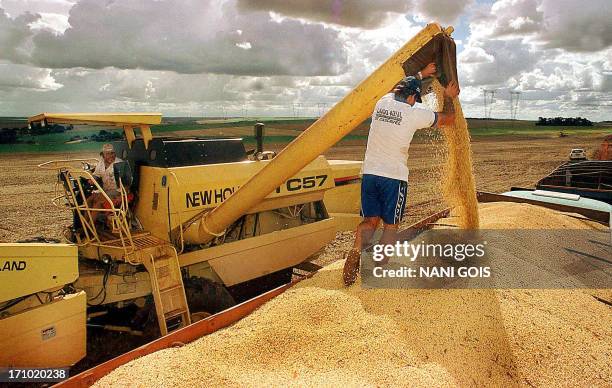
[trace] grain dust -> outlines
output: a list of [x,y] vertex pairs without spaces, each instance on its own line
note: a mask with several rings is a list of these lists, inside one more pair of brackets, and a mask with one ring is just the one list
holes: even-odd
[[[453,125],[441,127],[444,134],[446,153],[446,161],[442,176],[442,193],[445,201],[459,217],[459,226],[464,229],[475,229],[479,228],[479,222],[476,192],[472,160],[472,155],[469,131],[462,110],[459,98],[453,98],[452,102],[455,115],[455,121]],[[433,80],[431,86],[435,98],[430,101],[438,107],[443,106],[443,88],[437,80]]]

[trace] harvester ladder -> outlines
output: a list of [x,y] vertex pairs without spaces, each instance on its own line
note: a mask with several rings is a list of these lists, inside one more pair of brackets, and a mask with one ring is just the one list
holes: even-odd
[[155,306],[161,334],[163,336],[174,330],[187,326],[191,323],[190,314],[187,302],[177,253],[174,247],[170,246],[166,246],[157,253],[150,254],[148,260],[145,260],[145,264],[150,276],[152,292],[154,298]]

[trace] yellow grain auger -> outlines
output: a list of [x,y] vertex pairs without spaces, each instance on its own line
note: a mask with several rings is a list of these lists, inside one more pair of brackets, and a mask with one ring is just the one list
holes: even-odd
[[[455,47],[450,35],[452,28],[444,30],[436,23],[427,26],[329,111],[276,156],[259,149],[259,155],[249,156],[241,139],[221,139],[161,137],[152,137],[151,126],[161,123],[161,114],[42,113],[29,119],[30,125],[65,124],[89,124],[115,126],[123,129],[125,140],[114,144],[117,156],[124,161],[114,170],[121,200],[105,199],[105,206],[95,209],[88,205],[87,197],[93,192],[104,192],[92,173],[92,160],[51,161],[40,166],[58,172],[57,194],[53,201],[57,206],[73,211],[73,224],[66,233],[68,241],[78,247],[79,275],[71,286],[87,294],[89,322],[127,331],[147,320],[148,310],[155,311],[161,334],[189,324],[194,313],[213,313],[290,280],[295,268],[309,269],[308,259],[334,238],[338,229],[352,229],[359,221],[360,162],[327,159],[320,155],[371,115],[375,103],[407,74],[414,74],[432,60],[438,63],[438,78],[443,84],[456,79]],[[104,320],[109,310],[119,310],[127,306],[138,306],[126,322],[110,324]],[[104,213],[108,222],[103,225],[97,223],[95,213]]]

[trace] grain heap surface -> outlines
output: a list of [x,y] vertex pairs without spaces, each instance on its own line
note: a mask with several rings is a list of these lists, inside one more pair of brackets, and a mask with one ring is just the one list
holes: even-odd
[[[606,227],[596,222],[590,220],[578,214],[569,214],[525,203],[501,202],[479,203],[480,223],[480,229],[594,229],[605,230]],[[452,217],[440,219],[439,224],[460,226],[460,218],[453,215]]]
[[[211,334],[183,347],[164,350],[136,360],[119,368],[98,382],[97,386],[371,386],[608,386],[612,383],[612,331],[610,307],[596,300],[584,290],[405,290],[362,289],[359,280],[353,287],[344,287],[341,278],[342,262],[336,262],[266,304],[249,316],[230,327]],[[512,225],[516,222],[517,204],[485,204],[480,214],[482,225],[502,225],[505,219]],[[591,228],[587,223],[574,224],[575,218],[560,214],[541,221],[541,227],[563,225]],[[543,216],[528,210],[525,215],[534,223]]]

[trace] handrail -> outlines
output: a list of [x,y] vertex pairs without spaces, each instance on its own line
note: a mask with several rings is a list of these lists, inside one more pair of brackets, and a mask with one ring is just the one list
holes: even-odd
[[[70,160],[58,160],[41,163],[38,167],[48,170],[59,169],[59,174],[64,175],[63,181],[59,180],[56,183],[56,194],[58,194],[58,186],[62,186],[64,194],[55,196],[51,202],[59,208],[59,199],[63,197],[69,210],[75,211],[83,228],[85,240],[76,244],[82,246],[93,244],[101,247],[118,248],[105,243],[100,237],[92,214],[96,212],[110,213],[113,230],[118,236],[125,259],[129,261],[129,256],[136,251],[129,223],[127,219],[128,207],[128,201],[127,192],[120,178],[118,188],[122,200],[119,208],[116,208],[112,200],[90,172],[74,166],[74,162],[86,162],[93,159],[74,159]],[[85,191],[80,178],[90,181],[98,193],[102,195],[105,203],[109,204],[111,208],[96,208],[90,207],[85,196]],[[73,186],[73,181],[78,189],[78,195]]]
[[[184,237],[183,224],[181,214],[181,210],[174,202],[174,198],[171,197],[171,200],[173,203],[174,208],[177,209],[177,214],[179,223],[179,233],[181,244],[181,248],[180,253],[183,253],[184,249]],[[180,182],[177,177],[175,173],[171,170],[170,173],[174,179],[175,180],[180,192]]]
[[[85,162],[94,162],[97,164],[100,160],[93,158],[85,158],[81,159],[70,159],[54,160],[45,162],[37,165],[37,167],[46,170],[57,170],[61,168],[76,168],[72,165],[68,164],[69,163],[80,162],[81,164]],[[58,163],[67,163],[61,165]]]

